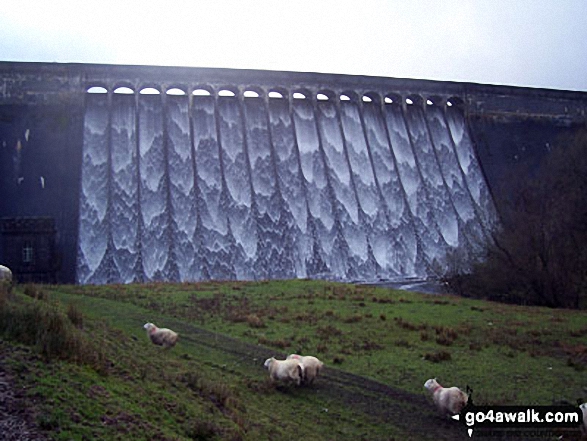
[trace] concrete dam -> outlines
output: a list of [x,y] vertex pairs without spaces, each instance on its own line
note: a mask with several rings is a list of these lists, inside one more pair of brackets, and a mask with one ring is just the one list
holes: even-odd
[[245,280],[301,278],[321,278],[345,281],[399,280],[440,276],[456,260],[463,266],[476,257],[499,223],[497,201],[508,186],[503,185],[518,162],[535,163],[562,134],[586,126],[587,93],[429,81],[303,73],[164,67],[26,63],[1,63],[0,115],[1,171],[0,191],[3,244],[0,257],[17,268],[21,279],[44,279],[33,267],[43,260],[32,224],[36,217],[54,225],[52,244],[44,254],[53,273],[44,280],[95,284],[154,281]]

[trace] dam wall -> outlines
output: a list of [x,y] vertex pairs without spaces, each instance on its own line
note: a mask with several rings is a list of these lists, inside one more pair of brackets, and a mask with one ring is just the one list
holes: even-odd
[[[436,277],[456,259],[464,264],[473,259],[499,221],[499,201],[524,177],[514,172],[520,164],[537,164],[562,135],[586,127],[586,93],[434,81],[306,73],[169,67],[28,63],[0,63],[0,218],[50,218],[55,221],[55,280],[72,283],[123,283],[154,280],[171,281],[290,278],[309,277],[348,281],[394,280]],[[0,248],[0,259],[21,254]]]

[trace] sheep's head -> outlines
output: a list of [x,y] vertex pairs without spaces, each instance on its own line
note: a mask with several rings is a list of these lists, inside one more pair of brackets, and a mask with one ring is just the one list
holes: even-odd
[[144,325],[144,329],[148,331],[149,331],[154,328],[156,328],[156,326],[152,323],[149,322]]
[[269,369],[269,367],[271,364],[275,359],[274,357],[270,357],[272,358],[268,358],[264,363],[264,367],[265,369]]
[[434,379],[430,379],[425,382],[424,387],[425,388],[429,391],[432,392],[440,386],[437,381],[436,378],[432,378]]

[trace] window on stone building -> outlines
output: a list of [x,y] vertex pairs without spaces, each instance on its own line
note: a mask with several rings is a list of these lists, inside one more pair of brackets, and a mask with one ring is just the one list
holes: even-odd
[[33,263],[33,251],[34,251],[32,243],[28,241],[24,243],[22,250],[22,259],[23,263]]

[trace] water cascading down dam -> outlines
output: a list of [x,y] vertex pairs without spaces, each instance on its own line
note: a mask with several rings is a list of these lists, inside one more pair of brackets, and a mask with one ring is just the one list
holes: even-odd
[[474,148],[462,107],[446,99],[433,102],[416,97],[343,91],[278,89],[202,86],[172,94],[162,88],[152,95],[134,89],[127,93],[86,93],[83,132],[77,268],[77,283],[125,283],[137,281],[257,280],[261,279],[314,278],[369,281],[439,276],[453,257],[464,263],[473,259],[496,225],[496,211]]
[[514,190],[524,185],[550,152],[587,129],[587,93],[512,86],[318,73],[184,67],[12,62],[0,61],[0,263],[10,266],[17,281],[48,283],[111,283],[139,281],[194,281],[212,279],[324,278],[346,281],[400,280],[433,277],[465,267],[483,254],[481,246],[496,228],[507,228],[507,223],[498,223],[497,212],[506,213]]

